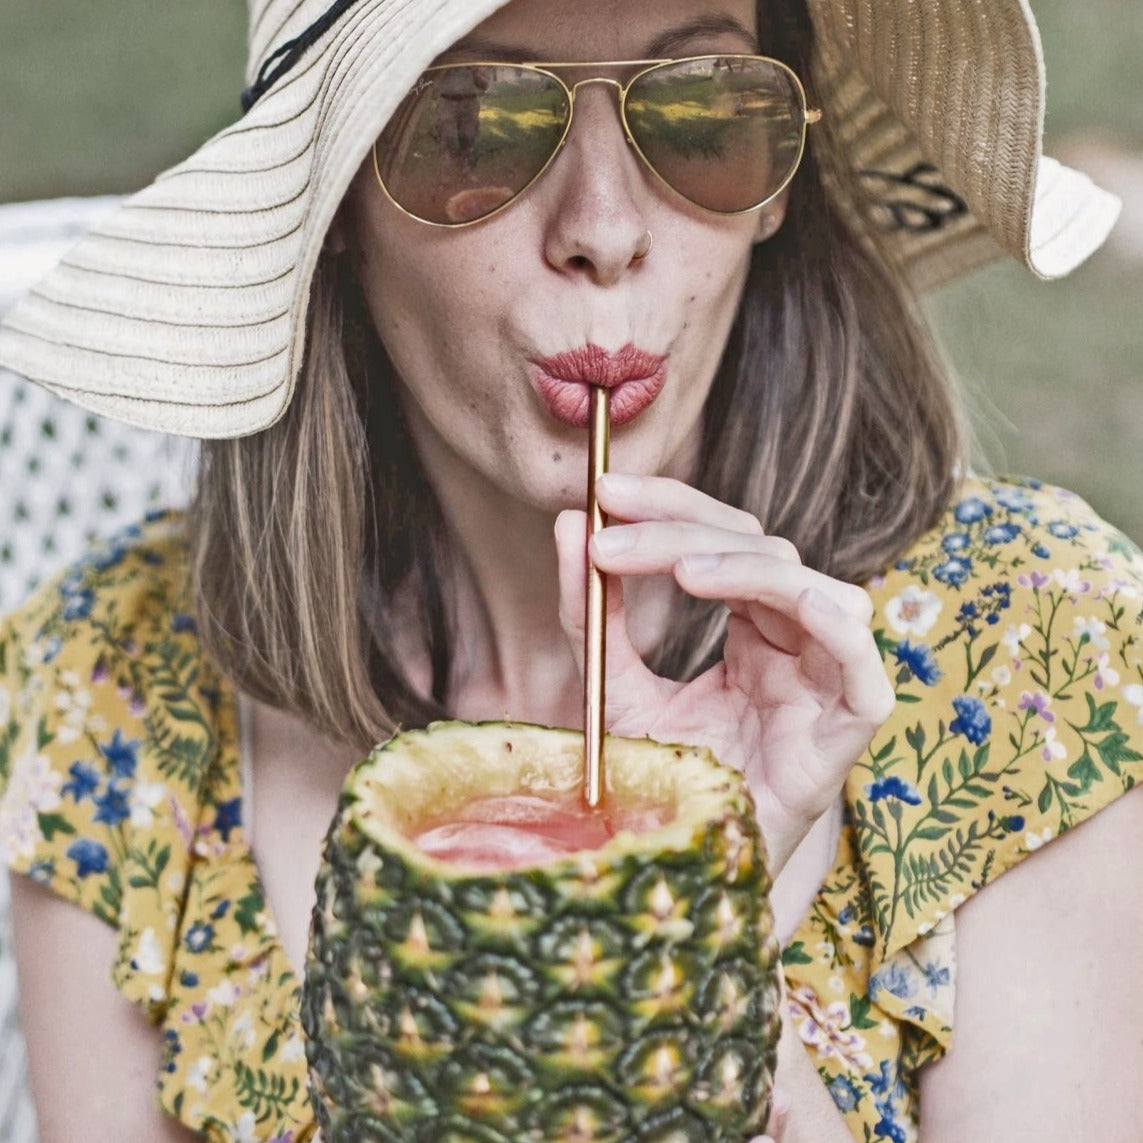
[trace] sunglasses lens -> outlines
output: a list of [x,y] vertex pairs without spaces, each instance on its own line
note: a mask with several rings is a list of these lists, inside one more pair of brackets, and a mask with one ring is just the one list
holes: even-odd
[[543,169],[558,147],[569,119],[567,92],[551,77],[534,70],[507,65],[453,66],[425,73],[405,99],[381,135],[376,148],[378,170],[387,192],[399,206],[424,221],[442,224],[470,223],[491,214],[519,194]]
[[674,189],[696,204],[712,211],[731,213],[751,209],[776,194],[796,169],[802,153],[805,123],[805,100],[794,76],[772,60],[737,57],[706,57],[658,66],[636,78],[627,98],[626,115],[632,138],[652,168]]

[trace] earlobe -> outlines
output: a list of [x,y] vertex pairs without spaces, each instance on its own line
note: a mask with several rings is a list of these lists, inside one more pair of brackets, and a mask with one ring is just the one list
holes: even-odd
[[773,237],[781,227],[785,217],[787,202],[787,197],[784,191],[777,199],[770,203],[759,212],[755,240],[757,242],[763,242]]
[[345,208],[344,204],[338,210],[326,234],[323,244],[323,250],[326,254],[337,257],[344,254],[348,248],[346,233],[347,220],[344,216]]

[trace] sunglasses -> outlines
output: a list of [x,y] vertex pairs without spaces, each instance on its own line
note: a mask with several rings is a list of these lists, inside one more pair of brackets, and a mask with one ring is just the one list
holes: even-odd
[[[728,216],[758,210],[776,197],[794,177],[804,151],[807,125],[821,120],[821,111],[809,108],[801,81],[787,65],[767,57],[731,54],[658,61],[639,60],[598,63],[467,63],[430,66],[401,104],[372,148],[374,167],[382,190],[399,209],[423,222],[440,226],[463,226],[486,219],[507,207],[547,170],[569,136],[578,89],[600,82],[616,88],[625,137],[646,166],[661,182],[695,206]],[[568,85],[554,69],[638,69],[625,81],[595,75]]]

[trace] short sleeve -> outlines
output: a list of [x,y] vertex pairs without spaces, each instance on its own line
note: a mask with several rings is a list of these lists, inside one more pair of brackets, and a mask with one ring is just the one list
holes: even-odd
[[[4,729],[0,747],[0,852],[10,868],[35,880],[122,931],[129,901],[135,915],[146,896],[155,934],[169,933],[182,885],[185,848],[172,824],[182,815],[190,831],[213,732],[200,716],[179,725],[178,712],[194,707],[187,674],[198,674],[189,640],[190,618],[179,608],[185,564],[174,521],[158,516],[143,528],[133,527],[102,546],[38,592],[0,626],[0,665],[5,683],[0,708]],[[163,1004],[167,982],[157,972],[137,998],[149,1007]],[[153,949],[143,960],[158,961]]]
[[952,1003],[937,1015],[906,979],[920,959],[914,949],[957,906],[1034,851],[1096,813],[1143,778],[1143,561],[1137,548],[1071,493],[1032,482],[969,482],[941,525],[872,587],[877,611],[874,630],[897,691],[897,709],[851,775],[848,792],[860,859],[869,876],[872,941],[871,990],[892,1000],[895,982],[911,1003],[895,1006],[945,1046]]
[[873,630],[897,697],[896,708],[847,779],[845,823],[838,860],[786,954],[789,1014],[856,1137],[914,1140],[917,1128],[917,1071],[945,1053],[955,1032],[956,908],[1016,864],[1099,811],[1143,779],[1143,563],[1138,548],[1071,493],[1034,482],[969,480],[939,524],[869,586],[875,608]]

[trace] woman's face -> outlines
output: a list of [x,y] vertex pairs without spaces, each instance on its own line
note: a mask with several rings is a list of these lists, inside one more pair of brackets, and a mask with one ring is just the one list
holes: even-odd
[[[454,229],[430,227],[402,213],[381,193],[370,161],[360,171],[350,193],[344,233],[359,260],[361,279],[376,326],[396,370],[402,402],[431,481],[484,479],[499,493],[551,511],[582,504],[586,471],[586,377],[599,370],[635,377],[613,391],[612,469],[692,477],[703,407],[734,315],[762,215],[717,216],[692,206],[658,182],[625,141],[614,87],[594,83],[578,90],[572,127],[564,149],[542,177],[503,212],[475,225]],[[757,51],[754,0],[521,0],[512,0],[439,61],[641,59]],[[781,203],[768,206],[763,214],[779,219]],[[652,250],[640,259],[650,231]]]

